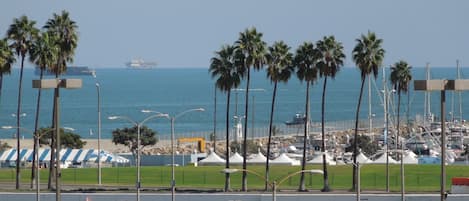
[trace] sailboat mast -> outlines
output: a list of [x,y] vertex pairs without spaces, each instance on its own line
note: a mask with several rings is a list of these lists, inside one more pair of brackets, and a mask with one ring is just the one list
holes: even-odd
[[384,138],[384,142],[387,146],[387,142],[388,126],[388,110],[387,112],[388,106],[388,99],[387,84],[385,74],[386,71],[384,67],[383,70],[383,94],[384,118],[385,127]]
[[[432,119],[431,114],[431,109],[430,102],[431,96],[430,98],[430,93],[426,91],[425,93],[424,110],[424,124],[426,125],[428,121]],[[429,80],[430,78],[430,73],[429,64],[427,61],[426,66],[426,80]]]
[[[463,120],[462,107],[462,96],[461,91],[458,91],[459,107],[459,114],[460,122],[461,124]],[[461,79],[461,71],[459,63],[459,60],[456,60],[457,70],[457,79]]]

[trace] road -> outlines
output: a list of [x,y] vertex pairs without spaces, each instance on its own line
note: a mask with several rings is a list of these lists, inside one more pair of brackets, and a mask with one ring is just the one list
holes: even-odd
[[[241,193],[182,193],[176,195],[176,200],[183,201],[268,201],[272,200],[272,194],[268,193],[249,193],[245,194]],[[135,194],[125,193],[62,193],[62,201],[136,201]],[[341,194],[324,193],[320,194],[277,194],[277,201],[308,201],[312,200],[319,201],[348,201],[355,200],[355,194]],[[35,193],[16,193],[0,192],[0,201],[30,201],[35,200]],[[400,200],[400,194],[361,194],[361,200],[372,201],[396,201]],[[141,201],[171,201],[171,194],[167,193],[141,193]],[[406,201],[435,201],[440,200],[439,194],[410,194],[406,196]],[[449,194],[447,201],[465,201],[469,200],[469,194],[463,194],[453,195]],[[45,193],[41,195],[41,201],[55,201],[55,193]]]

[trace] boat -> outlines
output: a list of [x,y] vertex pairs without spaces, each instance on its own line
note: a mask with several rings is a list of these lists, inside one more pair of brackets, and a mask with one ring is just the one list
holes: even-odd
[[306,116],[304,114],[300,113],[296,113],[294,117],[293,117],[291,121],[286,121],[285,124],[288,125],[300,125],[305,123],[306,121]]
[[[61,75],[72,76],[92,76],[95,71],[86,66],[69,66],[65,69],[67,70]],[[56,74],[48,70],[46,70],[45,72],[44,70],[44,75],[49,75],[47,76],[54,75]],[[39,68],[35,68],[35,75],[40,75],[41,71]]]
[[155,67],[156,67],[157,63],[155,62],[147,62],[140,58],[136,59],[133,59],[129,62],[126,63],[127,68],[130,69],[151,69]]

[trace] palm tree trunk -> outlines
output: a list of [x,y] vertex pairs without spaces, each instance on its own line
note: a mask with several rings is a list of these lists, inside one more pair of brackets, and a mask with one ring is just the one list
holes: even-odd
[[275,106],[275,101],[277,89],[277,85],[278,83],[276,80],[274,83],[274,88],[272,97],[272,101],[270,118],[269,129],[269,133],[267,145],[267,158],[266,163],[265,182],[265,191],[269,190],[268,189],[269,181],[269,166],[271,147],[271,141],[272,135],[274,110]]
[[[38,92],[37,103],[36,110],[35,123],[34,134],[33,139],[34,137],[34,147],[33,152],[34,156],[36,155],[36,152],[40,151],[36,149],[38,146],[36,143],[39,141],[35,139],[40,137],[38,133],[39,115],[40,109],[41,91],[42,91],[39,87]],[[36,157],[34,157],[33,158],[32,164],[31,179],[31,188],[33,188],[35,184],[36,168]],[[43,78],[43,69],[41,69],[40,74],[40,80],[44,79]]]
[[[396,149],[400,148],[400,147],[402,144],[400,138],[400,103],[401,99],[400,92],[402,90],[398,89],[398,97],[397,114],[397,123],[396,130],[397,128],[396,137]],[[398,160],[400,156],[402,160],[402,155],[399,155],[399,153],[397,156]]]
[[16,135],[17,141],[17,149],[16,168],[16,189],[19,189],[20,187],[20,148],[21,150],[20,143],[20,130],[21,124],[20,126],[21,109],[22,89],[23,72],[24,68],[24,62],[25,56],[26,55],[22,54],[21,65],[19,82],[19,86],[17,104],[17,113],[16,117],[17,123],[17,131]]
[[[404,173],[403,154],[403,150],[404,143],[401,142],[400,145],[401,154],[400,155],[400,167],[401,185],[401,200],[403,201],[405,200],[404,195],[404,183],[405,185],[404,178]],[[401,93],[400,87],[399,85],[398,92],[398,97],[397,116],[397,137],[399,143],[400,127],[400,111]]]
[[250,69],[248,65],[247,70],[247,80],[246,87],[245,106],[245,115],[243,139],[243,170],[244,170],[242,174],[242,191],[247,191],[247,171],[246,173],[247,165],[247,133],[248,113],[249,95],[250,75]]
[[326,159],[325,140],[325,100],[327,81],[327,76],[325,76],[324,79],[323,90],[322,99],[321,118],[322,139],[322,144],[321,151],[323,155],[323,170],[324,174],[323,175],[324,184],[322,191],[324,192],[328,192],[330,191],[328,179],[328,175]]
[[[230,108],[230,102],[231,90],[227,90],[227,97],[226,116],[226,152],[225,157],[226,161],[225,168],[230,168],[229,160],[230,156],[230,152],[229,135],[229,128],[230,112],[229,114]],[[225,187],[224,191],[227,192],[230,190],[230,175],[229,173],[225,173]]]
[[217,109],[217,89],[215,85],[214,90],[214,120],[213,137],[213,149],[216,153],[217,148],[216,150],[216,144],[217,140],[216,131],[217,117],[216,119]]
[[[49,169],[48,188],[48,189],[52,189],[52,179],[55,178],[54,163],[55,165],[55,150],[56,146],[55,145],[56,143],[55,138],[57,133],[56,132],[52,132],[51,139],[51,145],[50,143],[51,153]],[[57,108],[55,101],[53,101],[53,107],[52,124],[51,128],[55,128],[55,122],[56,122],[55,118],[57,118],[55,114],[56,106]],[[54,90],[54,95],[53,99],[55,100],[56,92],[57,94],[57,90],[58,89]],[[55,77],[57,80],[58,78],[58,72],[57,70]],[[60,63],[59,61],[58,65]]]
[[357,169],[358,170],[356,165],[357,163],[356,159],[358,154],[358,128],[359,118],[359,114],[361,103],[363,91],[365,80],[363,77],[362,79],[359,98],[357,106],[356,116],[355,121],[354,142],[353,155],[353,164],[354,162],[353,169],[353,182],[352,191],[355,191],[357,188],[357,179],[359,175],[357,175],[358,173]]
[[[304,140],[303,147],[303,152],[301,168],[303,168],[300,170],[305,171],[306,161],[307,140],[307,138],[309,130],[309,120],[310,122],[309,115],[309,95],[310,81],[307,81],[306,84],[307,85],[306,90],[306,95],[305,112],[306,120],[304,126],[304,131],[303,142]],[[305,191],[305,177],[304,172],[302,172],[300,178],[300,183],[298,191]]]

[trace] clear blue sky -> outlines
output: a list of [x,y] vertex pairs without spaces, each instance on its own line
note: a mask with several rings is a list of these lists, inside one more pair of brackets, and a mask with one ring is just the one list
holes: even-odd
[[448,1],[430,0],[396,0],[388,1],[366,0],[326,0],[322,1],[304,0],[283,1],[275,0],[238,0],[234,1],[216,0],[142,0],[138,1],[118,0],[81,0],[77,1],[27,0],[2,1],[0,9],[0,32],[4,35],[13,19],[24,14],[37,21],[37,26],[42,27],[55,11],[68,10],[79,27],[79,45],[76,52],[75,65],[87,65],[93,67],[123,67],[125,62],[134,57],[140,57],[148,61],[157,61],[160,67],[207,67],[214,51],[218,50],[222,44],[235,42],[239,33],[248,27],[255,26],[259,31],[264,33],[264,39],[269,45],[278,40],[283,40],[292,47],[292,52],[304,41],[316,41],[326,35],[333,35],[344,44],[347,57],[346,66],[354,66],[349,56],[357,37],[369,30],[376,32],[378,36],[384,39],[384,47],[386,51],[385,65],[389,65],[401,59],[408,61],[412,66],[424,66],[426,62],[430,62],[431,66],[454,66],[458,58],[463,66],[469,66],[469,1],[459,0]]

